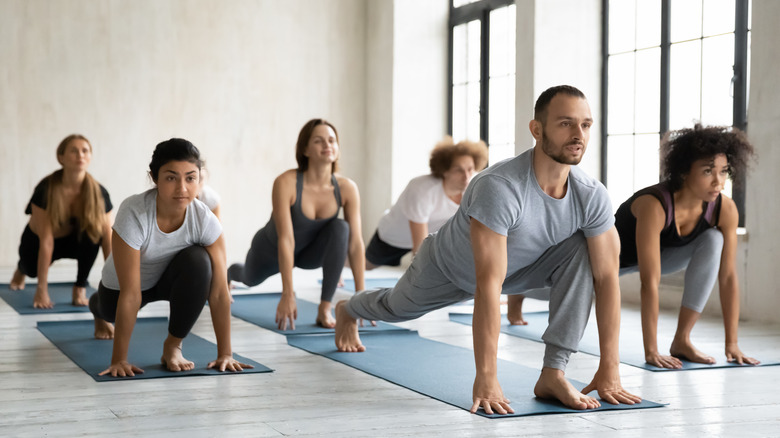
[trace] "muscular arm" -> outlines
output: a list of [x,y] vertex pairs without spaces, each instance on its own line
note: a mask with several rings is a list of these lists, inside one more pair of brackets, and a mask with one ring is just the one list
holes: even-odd
[[420,223],[409,221],[409,225],[411,233],[413,247],[412,248],[412,254],[416,255],[423,241],[428,235],[428,223]]
[[473,405],[470,412],[475,413],[480,406],[491,415],[494,409],[497,413],[505,414],[514,412],[504,396],[497,377],[497,345],[500,329],[501,318],[500,309],[500,296],[507,269],[507,237],[495,232],[472,217],[470,225],[470,236],[476,270],[476,288],[474,297],[473,332],[473,341],[476,370],[476,375],[473,390]]
[[127,368],[132,366],[128,363],[128,350],[131,337],[142,300],[140,269],[140,251],[132,248],[114,231],[112,235],[112,251],[120,290],[117,307],[111,366],[108,371],[113,375],[123,376],[128,375],[133,376],[132,372],[127,373]]
[[758,360],[745,356],[738,347],[738,330],[740,307],[740,295],[736,265],[738,213],[735,203],[729,198],[723,196],[721,212],[718,227],[723,235],[724,241],[718,277],[720,294],[720,299],[724,322],[725,334],[725,353],[728,360],[741,363],[759,364]]
[[598,326],[600,347],[600,358],[599,367],[593,380],[582,392],[586,394],[591,390],[596,389],[602,399],[612,404],[624,403],[631,404],[639,402],[640,398],[629,393],[622,388],[619,373],[619,346],[620,312],[621,303],[618,277],[619,273],[619,264],[620,242],[617,230],[614,227],[598,236],[587,238],[589,256],[593,275],[596,303],[596,314]]
[[360,291],[365,289],[365,282],[364,278],[365,270],[365,246],[362,237],[362,228],[360,212],[360,197],[357,185],[352,181],[346,178],[339,178],[339,182],[344,204],[344,217],[349,226],[348,258],[353,275],[356,290]]
[[644,350],[647,363],[664,368],[679,368],[683,365],[680,360],[674,357],[660,354],[657,344],[657,327],[659,312],[659,286],[661,274],[661,261],[660,234],[665,224],[666,214],[660,202],[654,196],[646,195],[636,199],[631,207],[632,214],[637,218],[636,233],[636,243],[641,286],[641,314]]

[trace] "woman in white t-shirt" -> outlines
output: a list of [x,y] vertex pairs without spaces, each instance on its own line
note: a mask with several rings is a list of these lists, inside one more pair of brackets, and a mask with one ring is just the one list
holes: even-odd
[[463,194],[474,174],[486,167],[488,155],[487,147],[484,142],[461,141],[455,145],[451,137],[447,137],[432,150],[429,163],[431,174],[420,176],[411,180],[394,205],[387,211],[380,221],[377,229],[366,250],[366,268],[371,269],[383,265],[398,266],[402,257],[410,251],[415,255],[425,237],[430,233],[434,233],[457,211]]
[[131,196],[120,205],[113,228],[112,251],[104,266],[98,291],[90,299],[89,306],[95,317],[95,337],[99,339],[114,339],[111,366],[100,375],[131,376],[144,371],[128,361],[128,349],[138,310],[149,302],[163,300],[170,301],[169,333],[163,345],[162,363],[169,371],[193,370],[194,364],[183,357],[181,347],[183,338],[187,336],[208,300],[217,342],[217,358],[207,366],[221,370],[239,371],[252,367],[235,361],[232,355],[230,332],[230,298],[226,273],[225,243],[220,222],[206,205],[196,199],[201,163],[199,150],[187,140],[171,139],[157,145],[150,164],[150,175],[157,187],[143,193]]

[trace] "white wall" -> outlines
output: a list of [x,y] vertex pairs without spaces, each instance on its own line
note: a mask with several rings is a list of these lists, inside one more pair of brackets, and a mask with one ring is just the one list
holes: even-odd
[[18,241],[27,218],[22,212],[36,182],[58,167],[54,150],[61,139],[73,132],[83,133],[95,146],[91,171],[108,189],[116,206],[127,196],[147,189],[146,170],[154,145],[175,135],[189,139],[199,147],[208,162],[211,184],[222,196],[229,263],[243,259],[253,235],[270,217],[272,180],[285,169],[295,166],[294,145],[300,127],[311,117],[326,117],[339,128],[342,149],[341,172],[364,186],[366,123],[366,4],[361,0],[234,0],[117,0],[1,1],[0,6],[0,130],[4,134],[0,154],[0,222],[0,266],[10,267],[16,264]]
[[748,135],[757,150],[758,160],[752,172],[748,174],[746,201],[746,226],[748,234],[747,265],[747,289],[743,303],[742,314],[752,319],[776,322],[780,321],[780,295],[778,289],[780,274],[778,263],[780,236],[780,207],[776,201],[780,196],[780,186],[777,175],[780,164],[780,151],[777,140],[780,121],[780,87],[777,82],[780,69],[780,29],[776,26],[780,12],[780,3],[772,0],[753,0],[752,25],[751,83],[748,113]]

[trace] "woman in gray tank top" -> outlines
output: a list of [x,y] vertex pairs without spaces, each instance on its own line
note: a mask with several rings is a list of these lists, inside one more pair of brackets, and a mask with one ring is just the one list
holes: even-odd
[[[347,257],[352,268],[356,290],[363,290],[365,263],[361,226],[359,193],[357,185],[351,180],[335,173],[340,150],[336,128],[324,119],[312,119],[305,124],[299,134],[296,146],[296,158],[299,168],[287,170],[275,179],[272,192],[273,208],[271,219],[254,237],[244,264],[233,264],[228,271],[229,280],[235,280],[251,286],[259,284],[272,275],[281,272],[283,289],[276,313],[276,322],[280,330],[295,329],[297,311],[292,274],[294,266],[306,269],[322,268],[323,274],[321,299],[315,323],[330,329],[336,325],[331,312],[331,302]],[[340,207],[344,207],[344,220],[338,218]]]

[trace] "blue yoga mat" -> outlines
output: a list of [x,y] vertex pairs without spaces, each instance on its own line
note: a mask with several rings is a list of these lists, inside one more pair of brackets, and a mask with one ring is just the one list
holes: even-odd
[[[261,327],[285,335],[298,335],[313,334],[334,333],[334,329],[329,329],[317,326],[315,320],[317,315],[318,305],[302,299],[297,299],[297,309],[296,330],[280,331],[275,321],[276,309],[282,293],[263,293],[261,294],[233,294],[234,302],[231,307],[231,311],[234,316]],[[370,321],[364,321],[364,327],[360,328],[360,332],[385,331],[407,331],[407,329],[378,321],[376,327],[370,325]]]
[[[620,341],[620,357],[622,363],[651,371],[676,371],[736,367],[752,367],[752,365],[740,365],[716,357],[717,363],[712,365],[696,363],[683,360],[681,369],[672,369],[656,367],[645,362],[642,339],[633,339],[621,334]],[[502,316],[501,332],[510,335],[542,343],[542,335],[547,328],[549,312],[532,312],[523,314],[524,319],[529,323],[525,326],[510,325],[506,317]],[[579,351],[596,356],[600,355],[597,326],[595,319],[591,317],[579,346]],[[472,314],[462,314],[450,313],[448,318],[452,321],[467,325],[472,325]],[[760,366],[780,365],[780,361],[761,362]]]
[[160,363],[163,342],[168,334],[168,318],[139,318],[133,330],[128,355],[129,362],[143,369],[144,373],[131,378],[125,378],[97,375],[109,366],[112,354],[113,342],[109,340],[98,340],[94,338],[94,320],[38,322],[38,330],[45,336],[68,357],[98,382],[109,381],[145,379],[168,377],[183,377],[207,375],[217,375],[272,372],[270,368],[245,357],[233,354],[239,362],[255,366],[240,372],[223,372],[206,368],[208,363],[217,358],[217,348],[215,344],[193,334],[188,335],[183,342],[182,349],[185,358],[195,363],[194,370],[178,372],[167,371]]
[[[344,353],[336,351],[333,336],[296,336],[287,338],[288,344],[306,351],[323,356],[454,406],[467,410],[472,407],[472,389],[475,370],[473,351],[468,349],[423,338],[413,331],[403,332],[381,332],[361,334],[361,339],[367,350],[361,353]],[[514,414],[502,415],[487,415],[480,409],[477,414],[490,418],[501,418],[556,413],[581,413],[585,411],[567,408],[557,401],[538,399],[533,395],[533,389],[541,371],[499,359],[498,364],[499,380],[505,395],[510,399]],[[604,402],[596,411],[609,410],[650,408],[664,406],[655,402],[644,401],[634,405],[614,405]],[[587,386],[580,382],[571,381],[579,390]]]
[[[25,289],[20,291],[11,291],[8,284],[0,284],[0,297],[20,314],[72,313],[89,311],[88,306],[75,306],[71,304],[72,300],[72,291],[73,283],[49,283],[48,290],[51,299],[54,303],[54,307],[50,309],[37,309],[33,307],[33,300],[36,288],[36,283],[26,285]],[[87,297],[94,293],[96,289],[87,286]]]
[[[366,290],[378,288],[390,288],[394,287],[397,283],[399,279],[390,277],[386,278],[366,278],[364,279]],[[356,290],[354,279],[348,278],[343,280],[344,286],[339,288],[350,291],[355,292]],[[321,279],[317,281],[321,284],[322,280]]]

